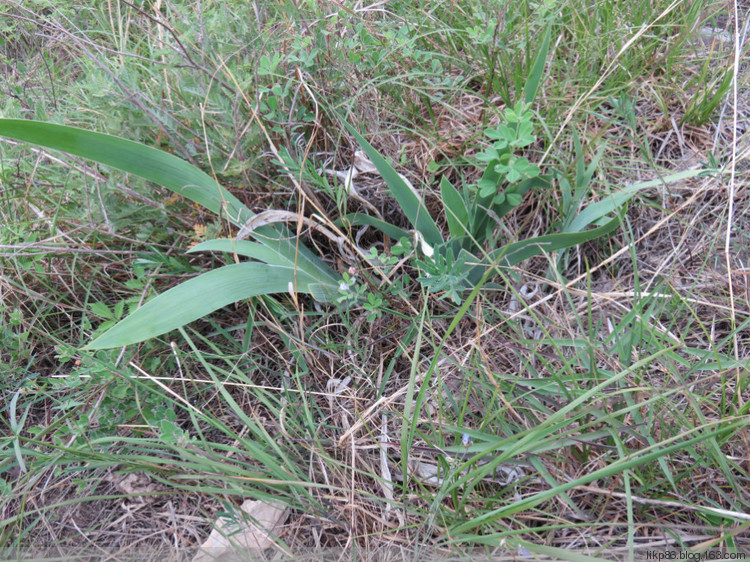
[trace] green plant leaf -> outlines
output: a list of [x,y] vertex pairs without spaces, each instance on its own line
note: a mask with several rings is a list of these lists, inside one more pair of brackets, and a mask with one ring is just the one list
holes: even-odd
[[576,147],[576,171],[575,186],[576,190],[585,189],[589,187],[594,174],[607,147],[606,141],[602,145],[592,159],[588,166],[585,165],[582,148],[576,132],[573,140],[578,141]]
[[250,210],[206,173],[174,155],[139,143],[113,136],[73,127],[28,120],[0,119],[0,135],[58,150],[99,162],[136,175],[165,187],[199,204],[239,226],[253,216]]
[[[494,129],[490,128],[484,131],[485,136],[496,141],[493,145],[493,150],[491,150],[490,155],[494,158],[498,158],[498,151],[504,150],[516,140],[517,136],[516,131],[512,129],[506,124],[499,124]],[[477,158],[481,159],[478,154]]]
[[[518,124],[518,129],[516,135],[517,138],[512,143],[513,148],[522,148],[531,145],[536,141],[536,137],[533,133],[534,129],[534,124],[530,121],[523,121]],[[531,116],[530,111],[527,115]]]
[[345,225],[354,226],[373,226],[394,240],[399,240],[404,237],[412,238],[407,231],[380,219],[361,213],[347,214],[335,223],[339,226]]
[[[485,263],[493,263],[499,259],[499,266],[513,266],[531,257],[544,253],[571,247],[606,235],[614,231],[620,225],[620,217],[615,217],[604,225],[597,228],[575,233],[562,233],[546,235],[517,242],[498,249],[488,254]],[[474,279],[485,271],[486,266],[482,265],[475,268],[470,278]]]
[[155,297],[89,344],[83,349],[102,349],[122,346],[140,342],[161,335],[202,317],[223,307],[243,299],[260,295],[276,293],[289,293],[290,282],[298,292],[308,293],[312,291],[309,284],[317,284],[316,280],[290,267],[249,262],[226,266],[210,271],[187,281]]
[[99,302],[94,302],[89,305],[90,310],[95,314],[101,318],[111,320],[115,318],[113,313],[105,303]]
[[446,218],[448,225],[450,234],[452,238],[465,236],[468,232],[469,220],[469,213],[465,201],[461,195],[446,177],[443,176],[441,180],[441,196],[444,206]]
[[551,26],[548,24],[544,33],[540,49],[537,54],[524,87],[524,102],[529,103],[534,102],[543,75],[550,43],[551,31]]
[[509,205],[514,206],[514,207],[520,205],[522,201],[522,196],[517,193],[507,193],[506,195],[506,199]]
[[[477,185],[479,189],[478,195],[480,199],[487,199],[493,196],[497,192],[498,186],[498,182],[492,181],[494,177],[500,177],[494,170],[489,170],[484,173],[486,174],[479,181]],[[490,174],[486,173],[489,171]],[[491,177],[484,177],[489,176]]]
[[419,197],[406,183],[387,161],[379,154],[377,150],[348,123],[341,119],[344,126],[355,138],[385,181],[392,195],[396,199],[407,218],[416,230],[420,232],[427,243],[434,246],[443,242],[442,234]]
[[204,241],[189,249],[188,253],[203,251],[217,251],[232,254],[234,253],[270,264],[291,267],[296,267],[311,277],[316,278],[323,284],[327,284],[335,287],[338,283],[338,277],[327,266],[317,267],[318,258],[309,263],[301,261],[301,256],[290,255],[286,252],[279,251],[275,246],[276,240],[262,244],[245,240],[223,238]]
[[581,231],[621,207],[630,199],[640,191],[646,189],[660,186],[697,176],[705,172],[701,169],[696,170],[687,170],[675,173],[662,178],[639,183],[626,187],[593,204],[588,205],[565,229],[565,233],[572,233]]

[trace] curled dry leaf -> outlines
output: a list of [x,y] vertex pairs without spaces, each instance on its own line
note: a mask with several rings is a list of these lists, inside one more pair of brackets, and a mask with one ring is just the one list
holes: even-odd
[[[240,240],[244,239],[251,235],[253,231],[268,224],[281,222],[288,223],[302,222],[306,226],[322,233],[333,242],[338,242],[339,237],[328,229],[318,222],[323,223],[323,219],[317,215],[313,215],[309,218],[300,215],[294,212],[279,210],[267,210],[255,215],[245,222],[234,239]],[[317,219],[317,222],[311,219]]]
[[362,150],[355,152],[353,165],[347,171],[339,171],[332,169],[324,169],[325,173],[336,176],[342,181],[349,196],[365,205],[377,217],[382,220],[382,216],[378,210],[367,200],[360,194],[353,180],[362,173],[371,173],[378,174],[377,169]]
[[354,157],[354,167],[361,173],[373,173],[378,174],[377,169],[371,161],[366,155],[364,151],[359,150],[355,152]]

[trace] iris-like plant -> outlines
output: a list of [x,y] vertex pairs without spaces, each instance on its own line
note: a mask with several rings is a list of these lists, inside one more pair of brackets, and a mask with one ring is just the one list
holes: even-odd
[[[535,142],[533,115],[529,108],[536,95],[543,73],[550,42],[550,31],[548,27],[532,65],[524,88],[522,101],[504,111],[502,123],[484,132],[492,144],[477,156],[478,166],[485,166],[485,171],[476,185],[465,185],[459,190],[443,176],[440,185],[443,212],[448,228],[448,238],[444,237],[414,188],[348,123],[343,122],[375,166],[414,229],[410,232],[371,216],[360,213],[345,216],[348,224],[374,226],[393,239],[400,240],[407,237],[413,240],[422,253],[414,263],[423,272],[419,280],[430,292],[441,292],[443,296],[460,304],[463,292],[476,286],[489,269],[512,266],[541,253],[568,249],[609,234],[617,228],[628,201],[641,190],[698,175],[702,171],[690,170],[622,188],[606,198],[583,207],[584,198],[588,195],[590,181],[604,150],[597,153],[588,167],[584,166],[579,143],[575,187],[557,170],[546,176],[519,151]],[[521,203],[525,194],[531,190],[549,188],[554,178],[559,180],[563,203],[561,232],[504,244],[493,237],[502,218]]]
[[[307,293],[322,301],[331,301],[338,293],[338,277],[325,263],[297,240],[285,226],[265,225],[251,230],[255,241],[224,239],[210,240],[193,247],[189,251],[219,251],[246,257],[250,260],[221,267],[193,278],[155,297],[85,347],[89,349],[110,348],[140,342],[173,330],[234,302],[255,296],[278,293]],[[0,119],[0,135],[62,151],[102,163],[149,180],[197,203],[238,227],[244,227],[255,215],[247,207],[206,173],[173,155],[135,142],[78,128],[26,120]]]
[[[571,220],[577,230],[543,236],[508,244],[499,244],[493,236],[501,219],[521,203],[524,195],[531,189],[548,188],[551,184],[551,176],[540,175],[539,169],[515,151],[534,142],[532,116],[525,102],[504,111],[505,123],[484,132],[494,143],[477,157],[480,163],[486,163],[487,167],[477,185],[465,185],[460,191],[444,177],[440,185],[443,210],[448,228],[448,238],[444,237],[413,187],[352,127],[344,123],[380,173],[414,230],[410,232],[371,216],[358,213],[345,217],[350,224],[375,226],[394,239],[410,238],[417,240],[421,255],[415,264],[424,272],[419,280],[429,291],[442,293],[458,304],[462,293],[476,284],[491,267],[511,266],[538,254],[564,249],[607,235],[619,226],[619,216],[607,216],[626,203],[626,199],[596,215],[587,212],[585,222]],[[591,229],[585,228],[592,224],[598,225]]]
[[[552,177],[539,174],[540,170],[517,152],[535,142],[533,116],[529,108],[536,95],[543,73],[550,42],[550,30],[547,29],[529,72],[521,102],[503,112],[503,123],[484,132],[493,143],[477,156],[478,164],[487,166],[477,185],[465,185],[459,190],[444,177],[441,181],[440,188],[444,214],[448,228],[448,239],[444,237],[414,188],[348,123],[343,124],[355,138],[377,169],[414,229],[411,233],[371,216],[359,213],[345,217],[349,224],[374,226],[396,240],[406,237],[415,239],[422,255],[415,263],[424,274],[418,279],[430,292],[439,292],[459,304],[463,292],[477,284],[489,268],[514,265],[535,255],[571,247],[610,233],[620,224],[618,216],[605,217],[606,213],[588,219],[577,231],[568,231],[503,245],[492,237],[501,219],[522,202],[524,195],[530,190],[550,187]],[[594,229],[585,229],[592,223],[597,224]]]

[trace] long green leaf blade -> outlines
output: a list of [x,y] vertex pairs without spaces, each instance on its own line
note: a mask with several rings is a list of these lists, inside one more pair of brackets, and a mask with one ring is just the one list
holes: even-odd
[[351,226],[373,226],[394,240],[399,240],[403,237],[411,238],[408,232],[387,222],[372,216],[361,213],[354,213],[343,216],[341,220],[337,221],[337,224]]
[[491,263],[500,258],[499,266],[513,266],[529,258],[545,252],[549,252],[567,248],[604,236],[614,231],[620,225],[619,217],[611,220],[603,226],[581,232],[551,234],[517,242],[491,252],[486,261]]
[[550,43],[551,33],[551,26],[548,24],[545,31],[540,49],[536,56],[524,88],[524,101],[531,104],[535,98],[543,75]]
[[269,264],[289,267],[293,267],[294,263],[285,256],[264,245],[258,243],[245,240],[238,240],[223,238],[221,239],[214,239],[205,241],[190,248],[187,252],[191,253],[205,251],[223,252],[231,254],[237,254]]
[[0,119],[0,135],[58,150],[92,160],[144,178],[167,188],[197,203],[229,220],[236,225],[242,225],[253,216],[252,212],[234,196],[203,171],[174,155],[133,141],[74,127],[28,120]]
[[442,234],[421,200],[392,167],[367,140],[363,137],[348,123],[342,119],[342,123],[355,138],[385,181],[392,195],[398,202],[407,218],[417,231],[421,233],[425,240],[433,247],[443,242]]
[[445,210],[446,219],[448,224],[450,234],[452,238],[464,236],[468,233],[469,223],[469,213],[465,202],[462,196],[446,177],[441,178],[441,194]]
[[687,170],[675,173],[662,178],[639,183],[626,187],[610,195],[595,203],[589,205],[565,228],[565,232],[570,233],[574,233],[583,230],[589,225],[619,208],[640,191],[646,189],[656,187],[697,176],[705,172],[705,170],[700,169],[696,170]]
[[309,292],[308,285],[316,281],[299,271],[295,272],[294,268],[250,262],[244,262],[223,267],[210,271],[183,283],[154,298],[89,344],[83,349],[102,349],[122,346],[140,342],[161,335],[202,317],[223,307],[243,299],[260,295],[289,292],[290,282],[300,292]]
[[243,240],[238,240],[226,238],[219,238],[205,241],[189,249],[188,253],[203,251],[217,251],[240,255],[272,265],[291,267],[296,267],[309,276],[318,279],[321,284],[336,286],[339,280],[328,267],[316,258],[308,262],[302,259],[302,255],[296,256],[292,253],[282,251],[277,245],[286,244],[286,240],[271,240],[264,244]]

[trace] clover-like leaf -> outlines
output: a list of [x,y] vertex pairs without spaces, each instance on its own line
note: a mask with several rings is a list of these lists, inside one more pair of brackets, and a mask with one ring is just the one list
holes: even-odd
[[524,157],[519,157],[514,160],[512,164],[513,169],[525,179],[536,177],[539,175],[540,171],[538,167],[530,162]]
[[522,175],[516,167],[511,164],[508,168],[506,175],[506,180],[512,183],[516,182],[522,179]]
[[533,133],[533,123],[529,122],[522,122],[518,125],[517,138],[511,143],[513,147],[520,148],[531,145],[536,141],[536,137]]
[[493,147],[489,147],[484,150],[476,155],[476,159],[482,162],[485,162],[489,164],[493,161],[499,159],[500,155],[497,150]]
[[501,124],[494,129],[489,129],[485,130],[485,136],[496,141],[492,144],[496,149],[501,150],[505,149],[509,146],[516,140],[517,136],[515,131],[506,125]]
[[496,163],[492,169],[494,172],[500,176],[506,176],[511,169],[514,158],[511,158],[504,162],[500,161]]
[[534,117],[528,109],[530,105],[521,101],[520,101],[512,108],[506,108],[503,112],[503,116],[506,122],[517,124],[525,121],[529,121]]
[[515,193],[511,192],[506,194],[506,199],[509,204],[515,207],[516,206],[520,205],[522,201],[522,195]]
[[479,188],[479,196],[482,198],[491,197],[497,190],[497,182],[487,177],[483,177],[477,184]]

